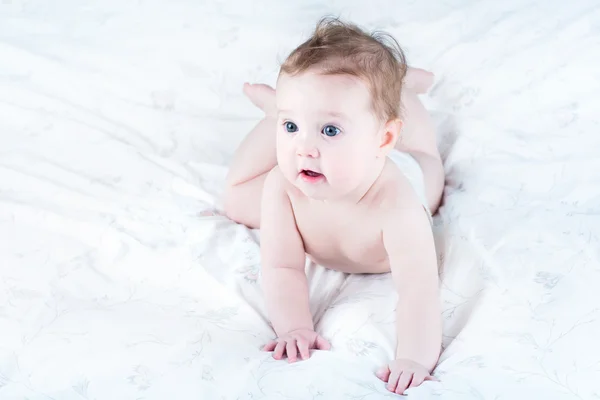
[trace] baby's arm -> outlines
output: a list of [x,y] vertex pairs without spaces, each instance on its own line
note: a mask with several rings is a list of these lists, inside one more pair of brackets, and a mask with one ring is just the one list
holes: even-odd
[[279,359],[286,353],[290,362],[295,361],[299,352],[302,359],[307,359],[311,348],[327,349],[329,344],[314,332],[314,327],[309,305],[308,285],[305,273],[305,253],[303,243],[297,228],[290,200],[285,190],[285,180],[276,166],[267,176],[263,190],[261,218],[261,238],[262,280],[267,310],[278,339],[266,345],[264,349],[268,351],[274,351],[274,358]]
[[399,297],[396,311],[398,340],[395,360],[386,371],[379,371],[380,378],[388,382],[388,389],[402,394],[406,388],[420,385],[424,380],[433,379],[430,375],[438,360],[441,347],[441,312],[436,254],[432,231],[425,210],[414,200],[393,209],[386,216],[383,231],[383,241],[390,260],[392,275]]

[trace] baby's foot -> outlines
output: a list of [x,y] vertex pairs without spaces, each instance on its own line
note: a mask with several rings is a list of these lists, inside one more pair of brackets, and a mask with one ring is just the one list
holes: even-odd
[[434,74],[428,71],[419,68],[409,67],[404,80],[405,88],[413,91],[418,94],[422,94],[427,92],[433,84],[435,78]]
[[263,110],[266,114],[271,116],[276,114],[276,107],[275,90],[268,85],[264,84],[253,84],[245,83],[243,89],[244,93],[254,105]]

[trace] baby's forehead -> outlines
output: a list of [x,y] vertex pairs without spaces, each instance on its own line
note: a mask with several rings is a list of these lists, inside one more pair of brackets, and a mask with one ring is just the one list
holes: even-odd
[[359,78],[348,75],[329,75],[312,72],[308,72],[291,76],[283,73],[278,79],[276,89],[277,106],[280,110],[307,109],[330,109],[348,113],[372,111],[371,94],[367,85]]
[[368,86],[363,80],[358,77],[347,74],[329,74],[323,73],[318,70],[310,70],[305,72],[293,75],[281,73],[277,81],[277,88],[314,89],[342,91],[347,92],[351,91],[368,96],[370,96]]

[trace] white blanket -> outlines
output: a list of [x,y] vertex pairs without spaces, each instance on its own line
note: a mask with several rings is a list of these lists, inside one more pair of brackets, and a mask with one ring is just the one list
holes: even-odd
[[448,179],[444,204],[435,220],[443,289],[444,349],[435,374],[440,380],[409,391],[410,399],[600,399],[600,227],[600,6],[597,1],[353,1],[294,2],[270,0],[234,1],[4,0],[0,4],[0,399],[364,399],[393,398],[373,373],[393,355],[395,343],[394,294],[389,275],[350,276],[309,265],[311,304],[319,331],[333,342],[333,351],[314,353],[310,360],[289,365],[259,350],[273,335],[266,318],[259,277],[258,233],[234,224],[220,214],[218,201],[228,163],[237,144],[261,116],[240,93],[244,80],[274,83],[280,59],[311,32],[317,19],[328,13],[394,34],[406,50],[410,63],[436,72],[437,84],[424,100],[437,120]]

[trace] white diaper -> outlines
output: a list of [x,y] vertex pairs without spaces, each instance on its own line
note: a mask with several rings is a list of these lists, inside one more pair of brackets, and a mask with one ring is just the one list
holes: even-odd
[[430,209],[429,209],[425,191],[424,176],[420,166],[413,156],[408,153],[394,149],[387,155],[398,167],[403,174],[404,174],[411,184],[423,206],[431,222],[432,221]]

